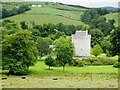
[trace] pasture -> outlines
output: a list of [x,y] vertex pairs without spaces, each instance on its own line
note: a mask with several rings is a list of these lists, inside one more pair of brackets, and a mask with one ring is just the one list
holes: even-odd
[[65,5],[55,4],[50,3],[46,5],[45,3],[41,3],[42,7],[33,8],[29,11],[25,12],[26,13],[21,14],[6,18],[7,19],[9,19],[18,23],[22,21],[24,21],[28,22],[29,25],[31,25],[31,22],[35,22],[37,24],[51,23],[56,24],[60,23],[60,22],[67,25],[75,25],[75,26],[79,25],[83,25],[87,26],[87,25],[83,23],[80,19],[80,17],[84,12],[87,9],[83,8],[77,8]]
[[51,67],[51,70],[48,70],[48,66],[45,65],[43,61],[40,61],[36,63],[35,66],[30,67],[30,74],[28,75],[26,75],[26,79],[21,79],[21,76],[6,76],[4,73],[2,77],[7,77],[7,79],[6,80],[2,80],[2,87],[4,88],[8,87],[6,88],[64,88],[62,87],[67,88],[117,88],[118,86],[118,69],[113,67],[112,65],[104,66],[88,66],[80,67],[66,66],[64,73],[62,70],[62,67]]
[[118,26],[118,20],[119,14],[117,13],[111,13],[113,14],[109,14],[105,15],[105,16],[107,20],[112,19],[116,20],[115,21],[115,26]]

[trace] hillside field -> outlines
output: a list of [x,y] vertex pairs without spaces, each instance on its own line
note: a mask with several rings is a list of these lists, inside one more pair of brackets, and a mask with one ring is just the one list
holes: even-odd
[[108,19],[106,20],[110,19],[114,19],[115,21],[115,26],[118,26],[118,20],[119,22],[118,18],[120,14],[116,13],[110,13],[112,14],[108,14],[104,16]]
[[9,19],[14,21],[18,23],[22,21],[27,21],[31,26],[31,22],[35,22],[37,24],[51,23],[55,24],[62,23],[68,25],[76,25],[74,26],[81,25],[85,25],[82,21],[81,23],[80,17],[84,12],[87,9],[83,8],[77,8],[70,6],[58,4],[50,3],[47,4],[43,3],[39,3],[43,6],[41,7],[37,7],[33,8],[29,11],[26,12],[22,14],[16,15],[5,19]]

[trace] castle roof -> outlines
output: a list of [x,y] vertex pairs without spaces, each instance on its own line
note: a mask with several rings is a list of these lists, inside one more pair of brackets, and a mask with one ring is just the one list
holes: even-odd
[[88,30],[84,31],[79,31],[77,30],[75,34],[75,35],[80,36],[84,36],[88,35]]

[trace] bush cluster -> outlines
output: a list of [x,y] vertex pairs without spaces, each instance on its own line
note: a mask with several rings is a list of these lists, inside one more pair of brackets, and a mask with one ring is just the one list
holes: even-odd
[[[117,61],[117,59],[108,58],[98,57],[91,57],[89,58],[84,58],[81,60],[77,58],[73,59],[73,66],[81,66],[79,67],[86,65],[93,65],[91,66],[98,65],[116,65]],[[119,65],[118,64],[118,66],[119,66]]]
[[73,59],[73,63],[72,61],[73,66],[83,67],[84,65],[84,61],[82,61],[77,58]]
[[120,68],[120,62],[116,62],[113,66],[113,67],[118,68]]

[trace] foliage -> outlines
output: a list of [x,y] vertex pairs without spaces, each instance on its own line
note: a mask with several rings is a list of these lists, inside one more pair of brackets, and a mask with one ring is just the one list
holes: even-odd
[[3,34],[2,37],[4,37],[4,34],[9,35],[14,33],[20,29],[18,24],[13,21],[8,20],[4,20],[2,23],[2,28],[1,26],[2,34]]
[[65,36],[65,33],[63,32],[58,31],[55,33],[54,40],[60,38],[61,36]]
[[2,14],[2,18],[4,18],[18,14],[23,13],[26,11],[30,10],[31,8],[30,9],[29,5],[25,5],[23,4],[18,7],[20,8],[17,8],[15,7],[10,10],[8,9],[3,7]]
[[111,31],[116,27],[114,26],[115,20],[113,19],[106,21],[106,18],[101,16],[102,17],[100,17],[96,19],[92,19],[90,23],[90,26],[93,28],[97,28],[101,30],[104,34],[105,36],[109,35]]
[[109,39],[105,38],[104,39],[101,43],[102,44],[100,44],[102,48],[104,53],[106,53],[107,56],[111,56],[111,44]]
[[99,16],[104,15],[110,13],[110,11],[105,9],[98,8],[96,9],[90,9],[86,10],[84,14],[81,16],[81,20],[84,22],[88,24],[92,21],[90,20],[97,19]]
[[118,16],[119,12],[117,13],[111,13],[104,16],[104,18],[105,16],[107,20],[114,19],[115,21],[114,25],[117,27],[118,25]]
[[64,37],[60,37],[59,39],[55,40],[53,44],[55,45],[55,49],[57,50],[55,50],[58,62],[59,62],[59,64],[63,66],[63,72],[65,67],[65,66],[68,62],[70,64],[72,60],[72,58],[74,54],[74,48],[72,43],[68,38]]
[[40,57],[50,54],[50,50],[49,46],[50,46],[52,42],[50,38],[46,38],[38,37],[37,40],[37,47],[39,56],[42,56]]
[[45,60],[45,64],[49,66],[49,70],[50,68],[50,67],[55,65],[55,61],[54,58],[53,58],[50,56],[48,56]]
[[40,33],[38,29],[31,28],[27,29],[32,32],[32,37],[36,43],[38,37],[40,37]]
[[102,30],[96,29],[91,29],[90,28],[89,33],[91,36],[91,45],[92,47],[97,44],[101,44],[99,43],[103,40],[104,34],[100,31]]
[[23,21],[21,23],[20,21],[21,28],[24,29],[28,29],[28,27],[27,22]]
[[86,10],[82,16],[81,14],[81,21],[82,21],[87,24],[92,20],[92,19],[100,17],[99,16],[99,14],[97,14],[97,11],[92,9],[88,10]]
[[48,24],[38,25],[34,25],[33,28],[39,30],[40,36],[43,37],[47,37],[52,34],[55,34],[56,32],[55,25],[50,23]]
[[5,37],[4,38],[2,42],[2,54],[3,62],[2,60],[3,69],[8,70],[9,70],[9,74],[17,74],[15,75],[27,74],[25,73],[29,70],[29,66],[34,65],[34,64],[37,59],[37,49],[35,45],[36,44],[31,38],[31,32],[27,31],[25,31],[21,30],[13,34],[9,35],[8,35]]
[[10,23],[11,23],[15,22],[8,19],[4,19],[2,22],[2,26],[4,26]]
[[84,62],[83,61],[79,61],[77,66],[79,67],[83,67],[84,66]]
[[101,30],[105,36],[109,35],[110,33],[115,27],[114,25],[115,21],[114,19],[107,20],[106,18],[101,15],[104,15],[110,13],[111,11],[105,9],[101,9],[97,8],[99,9],[94,9],[86,10],[84,14],[81,16],[81,20],[85,23],[89,25],[90,25],[91,28],[96,28]]
[[83,67],[85,62],[81,60],[78,58],[74,58],[72,61],[72,65],[74,66]]
[[[110,41],[112,45],[112,54],[113,56],[118,55],[120,56],[120,27],[116,27],[118,28],[114,29],[110,36],[111,37]],[[120,63],[120,60],[119,61]]]
[[106,21],[102,22],[99,22],[98,24],[98,28],[101,29],[101,30],[104,34],[105,36],[109,35],[111,31],[115,28],[114,24],[114,22],[115,24],[114,19],[110,20],[109,20],[105,22]]
[[98,43],[96,46],[95,44],[92,50],[91,54],[97,57],[99,55],[103,53],[103,51],[100,45]]
[[94,65],[92,66],[97,65],[114,65],[117,61],[117,59],[115,59],[108,57],[90,57],[88,58],[83,58],[82,61],[84,64],[85,65]]
[[[61,23],[57,24],[57,25],[49,23],[50,24],[36,25],[32,28],[37,29],[38,29],[40,33],[41,37],[49,37],[47,36],[52,37],[50,38],[54,40],[57,39],[61,36],[67,35],[71,35],[71,34],[75,33],[76,29],[75,26],[71,25],[65,25]],[[51,36],[54,35],[55,34],[55,36]]]
[[67,35],[71,35],[71,34],[75,33],[76,29],[75,26],[71,25],[65,25],[61,23],[60,23],[58,24],[57,25],[57,30],[63,32]]
[[73,66],[77,66],[78,64],[78,59],[74,58],[73,58],[72,62]]
[[113,67],[118,68],[120,68],[120,62],[116,62]]

